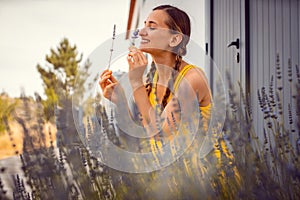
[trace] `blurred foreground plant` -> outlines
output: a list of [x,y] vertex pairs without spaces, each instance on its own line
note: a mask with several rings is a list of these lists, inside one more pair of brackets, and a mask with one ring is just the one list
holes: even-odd
[[[33,115],[29,111],[25,109],[24,116],[17,116],[17,121],[22,125],[24,136],[23,152],[20,156],[22,167],[20,173],[15,174],[13,178],[14,182],[13,195],[13,199],[114,199],[115,193],[111,183],[111,179],[107,172],[108,168],[101,163],[95,158],[90,155],[80,142],[76,143],[74,139],[70,141],[64,141],[64,138],[57,138],[59,145],[57,146],[50,140],[50,147],[45,146],[45,134],[53,134],[51,131],[45,133],[39,126],[43,126],[43,120],[38,124],[32,124]],[[66,113],[66,109],[71,105],[65,105],[63,110],[58,110],[57,115],[60,115],[57,122],[58,130],[62,135],[69,135],[67,131],[76,131],[74,123],[68,126],[62,126],[62,124],[71,123],[72,118],[62,118]],[[22,101],[26,108],[29,100],[23,96]],[[39,110],[37,119],[43,119],[42,109]],[[42,106],[40,98],[36,98],[36,103],[40,106]],[[2,173],[5,173],[5,168],[10,166],[5,166]],[[5,186],[0,189],[6,190]]]
[[[253,126],[253,117],[249,97],[244,95],[243,91],[234,91],[233,86],[229,84],[229,101],[225,126],[222,135],[214,141],[214,150],[203,159],[199,159],[197,143],[193,143],[183,156],[170,165],[160,170],[148,173],[131,174],[114,170],[102,164],[100,160],[92,156],[86,148],[84,148],[77,134],[73,120],[70,101],[62,99],[60,108],[56,107],[56,122],[58,130],[58,144],[57,148],[52,142],[50,148],[41,146],[37,147],[33,145],[36,140],[31,133],[35,131],[41,136],[45,133],[39,127],[43,120],[34,127],[27,123],[32,114],[26,110],[26,117],[16,119],[22,126],[26,141],[24,145],[24,152],[21,156],[22,167],[25,177],[18,175],[14,176],[14,185],[13,194],[15,199],[159,199],[163,198],[176,199],[300,199],[299,133],[300,127],[300,76],[299,69],[296,65],[296,81],[292,79],[291,84],[296,84],[296,94],[292,96],[294,101],[290,108],[295,108],[295,115],[291,114],[287,118],[282,113],[282,92],[284,88],[274,88],[273,77],[270,84],[268,93],[264,87],[258,91],[258,100],[264,115],[264,130],[255,130]],[[94,123],[100,123],[101,128],[106,134],[108,139],[113,143],[120,146],[125,145],[112,126],[113,122],[102,105],[98,105],[96,109],[97,115],[87,119],[87,124],[85,131],[88,139],[97,129]],[[4,188],[0,181],[0,197],[5,199]],[[290,127],[285,127],[285,120],[290,121]],[[296,141],[290,136],[298,133]],[[36,98],[38,105],[42,106],[40,99]],[[262,134],[264,140],[260,141],[258,136]],[[40,112],[37,119],[43,118]],[[26,98],[23,98],[23,103],[26,104]],[[281,73],[277,73],[277,80]],[[242,95],[238,99],[238,93]],[[279,64],[275,67],[280,68]]]

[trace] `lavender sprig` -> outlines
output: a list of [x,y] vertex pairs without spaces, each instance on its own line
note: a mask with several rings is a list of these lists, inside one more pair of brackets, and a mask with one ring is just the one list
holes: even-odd
[[115,23],[114,25],[113,32],[112,43],[110,51],[110,56],[108,65],[107,69],[109,70],[110,68],[112,55],[114,43],[115,37],[116,27]]
[[131,46],[135,46],[135,39],[139,38],[138,37],[139,29],[136,29],[132,34],[130,44]]

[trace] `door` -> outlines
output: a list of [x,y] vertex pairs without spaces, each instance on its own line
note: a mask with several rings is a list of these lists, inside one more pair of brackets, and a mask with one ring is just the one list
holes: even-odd
[[207,31],[206,38],[207,44],[207,51],[213,60],[215,65],[211,65],[211,74],[210,78],[213,89],[213,94],[216,90],[216,86],[215,84],[218,78],[218,73],[220,73],[226,87],[226,92],[229,87],[231,82],[234,89],[234,91],[237,92],[236,97],[239,102],[240,96],[239,92],[240,90],[239,83],[245,91],[246,87],[246,78],[245,74],[246,66],[246,51],[245,46],[246,42],[245,25],[245,0],[212,0],[210,1],[206,0],[206,6],[207,10],[206,17],[208,19],[207,24],[210,25],[206,27]]

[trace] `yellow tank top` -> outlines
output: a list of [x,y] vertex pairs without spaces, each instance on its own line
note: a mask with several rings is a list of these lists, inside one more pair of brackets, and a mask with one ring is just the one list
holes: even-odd
[[[199,106],[199,109],[202,117],[203,123],[203,130],[207,130],[208,126],[208,122],[210,118],[211,112],[211,103],[206,106]],[[188,71],[189,70],[196,67],[193,65],[186,65],[179,73],[174,83],[174,92],[176,92],[178,88],[180,83]],[[154,137],[150,139],[150,147],[152,151],[153,152],[154,152],[162,148],[162,143],[158,136],[157,139],[154,135]],[[154,86],[151,91],[149,95],[149,100],[153,108],[154,107],[155,108],[156,107],[158,103],[156,100],[156,89]],[[157,70],[154,75],[153,80],[155,86],[158,80],[158,75]],[[171,100],[172,96],[171,97],[172,94],[169,95],[167,102],[168,102]]]
[[[172,169],[176,171],[173,172],[177,174],[171,177],[167,177],[166,180],[169,180],[169,188],[170,186],[173,192],[177,185],[175,181],[174,181],[178,174],[183,171],[190,177],[196,177],[200,179],[198,180],[203,180],[204,175],[207,171],[206,167],[203,167],[201,161],[200,163],[198,157],[198,152],[192,152],[187,152],[188,155],[182,159],[183,164],[184,168],[177,172],[176,170],[180,170],[174,167],[175,168],[169,168],[170,174]],[[221,147],[221,151],[215,144],[214,149],[210,155],[209,159],[204,161],[208,163],[215,162],[216,165],[221,166],[222,163],[221,156],[225,156],[229,160],[233,160],[234,158],[233,156],[227,148],[224,140],[222,139],[220,143],[216,142]],[[159,158],[155,155],[162,150],[163,144],[159,137],[153,136],[155,137],[150,138],[149,144],[155,159],[154,162],[159,163]],[[208,126],[211,115],[211,111],[212,103],[206,106],[199,106],[199,110],[200,110],[203,122],[203,130],[206,131],[208,130]],[[175,81],[174,86],[174,93],[177,90],[180,83],[190,68],[191,69],[196,67],[192,65],[186,65],[180,72]],[[230,180],[233,184],[240,185],[240,179],[241,181],[240,175],[235,166],[232,170],[233,170],[234,176]],[[152,89],[149,95],[149,101],[154,108],[157,104],[155,94],[157,93],[155,92],[156,88],[152,88]],[[229,179],[227,177],[221,176],[218,178],[221,183],[222,188]],[[154,86],[158,79],[158,75],[156,71],[153,80]],[[171,94],[167,101],[170,102],[171,98]],[[174,140],[170,140],[171,143],[174,143]],[[172,152],[173,156],[177,152]],[[175,182],[176,186],[171,184]],[[221,173],[225,173],[223,170]],[[213,159],[215,156],[216,160]]]
[[[192,68],[196,68],[194,67],[196,66],[188,64],[190,65],[186,65],[180,72],[175,81],[174,86],[174,92],[176,92],[178,88],[180,83],[184,77],[187,72]],[[206,105],[208,106],[199,106],[200,112],[201,112],[201,116],[206,120],[209,120],[211,112],[211,104]],[[155,99],[156,99],[156,95],[155,97],[156,92],[156,88],[152,88],[152,89],[149,95],[149,100],[152,106],[155,107],[156,107],[157,103]],[[157,70],[154,75],[153,80],[155,86],[158,80],[158,75]],[[168,102],[171,100],[172,96],[172,94],[169,95],[167,102]]]

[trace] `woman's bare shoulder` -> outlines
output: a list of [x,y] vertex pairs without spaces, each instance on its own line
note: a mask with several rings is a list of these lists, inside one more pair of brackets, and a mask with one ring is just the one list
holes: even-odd
[[203,104],[207,104],[207,102],[210,102],[210,88],[205,72],[201,69],[197,67],[192,67],[194,68],[189,69],[187,73],[185,74],[185,78],[189,83],[197,94],[198,95],[199,103]]
[[198,87],[200,86],[203,87],[205,86],[206,88],[208,85],[208,81],[205,72],[200,68],[195,66],[191,68],[186,72],[185,76],[185,79],[189,81],[192,86],[194,85]]

